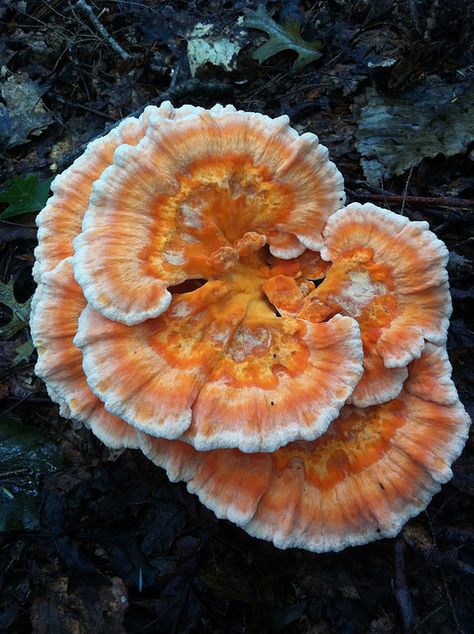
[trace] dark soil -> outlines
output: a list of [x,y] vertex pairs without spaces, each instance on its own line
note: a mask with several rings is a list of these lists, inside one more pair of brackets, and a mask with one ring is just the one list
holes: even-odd
[[[88,432],[59,417],[40,380],[34,377],[34,356],[14,366],[15,348],[29,337],[25,329],[12,340],[0,341],[0,423],[13,415],[42,433],[63,455],[63,463],[40,477],[35,520],[0,533],[0,632],[69,634],[166,632],[362,634],[474,632],[474,447],[471,439],[454,468],[454,477],[421,515],[408,523],[398,538],[323,556],[298,550],[281,551],[216,518],[179,484],[170,484],[165,474],[135,450],[112,454]],[[3,119],[0,135],[0,189],[9,178],[34,173],[43,181],[69,165],[86,143],[122,117],[170,97],[176,106],[188,103],[209,107],[218,102],[233,103],[239,108],[277,116],[286,112],[297,130],[317,132],[345,177],[349,200],[371,200],[416,220],[425,219],[452,252],[449,267],[454,309],[448,347],[461,399],[472,415],[474,403],[474,296],[473,291],[474,147],[451,157],[422,158],[411,171],[373,187],[366,182],[355,140],[359,98],[369,85],[382,95],[401,96],[432,78],[461,87],[474,76],[473,8],[470,2],[337,0],[266,2],[266,8],[280,24],[289,16],[299,21],[305,41],[322,40],[321,58],[292,75],[293,52],[286,50],[260,64],[250,55],[268,36],[250,29],[233,71],[206,63],[192,79],[187,59],[187,39],[197,21],[214,24],[219,32],[235,33],[236,19],[255,4],[245,0],[89,1],[96,17],[122,49],[120,54],[74,0],[0,0],[0,80],[13,76],[34,81],[50,123],[41,129],[26,130],[23,142],[11,143],[13,133]],[[0,222],[0,276],[5,283],[12,277],[17,300],[25,302],[35,289],[31,274],[35,242],[34,213]],[[0,316],[6,322],[10,314],[5,307]]]

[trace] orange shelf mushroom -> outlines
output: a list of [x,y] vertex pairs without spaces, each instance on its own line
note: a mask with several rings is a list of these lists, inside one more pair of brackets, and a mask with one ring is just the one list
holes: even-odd
[[136,146],[123,144],[115,151],[113,164],[102,172],[93,187],[81,234],[75,240],[74,273],[90,305],[108,319],[134,325],[161,314],[168,308],[172,297],[169,288],[194,279],[245,279],[249,270],[255,269],[259,262],[252,255],[266,243],[280,257],[290,258],[306,249],[319,250],[322,246],[322,230],[328,217],[344,203],[342,176],[327,157],[327,150],[312,133],[299,134],[290,127],[287,115],[274,119],[259,114],[242,112],[229,106],[197,111],[166,126],[160,116],[150,116],[148,132]]
[[265,304],[259,306],[254,298],[254,309],[250,312],[247,298],[233,297],[219,282],[211,282],[191,293],[176,296],[166,314],[133,327],[110,321],[89,307],[81,315],[75,343],[83,352],[83,365],[89,386],[105,404],[106,409],[136,428],[163,438],[183,438],[199,450],[236,446],[245,452],[272,451],[294,439],[312,439],[324,433],[352,392],[362,373],[362,351],[357,323],[349,317],[337,316],[326,323],[316,324],[293,318],[277,318]]
[[34,275],[39,285],[32,303],[31,332],[38,354],[36,369],[63,415],[85,423],[108,447],[139,447],[175,479],[183,479],[215,513],[282,547],[298,546],[314,550],[334,550],[396,533],[405,520],[424,508],[435,491],[450,477],[450,466],[465,442],[468,420],[450,378],[450,366],[444,348],[450,309],[446,270],[447,251],[423,223],[416,223],[372,205],[353,204],[337,212],[344,202],[341,175],[327,157],[327,151],[313,134],[298,135],[284,116],[277,119],[220,106],[211,109],[167,104],[147,108],[139,119],[129,118],[104,137],[90,143],[84,155],[53,182],[53,195],[37,220],[39,228]]
[[82,290],[75,281],[73,275],[70,256],[58,264],[53,271],[42,274],[39,289],[36,294],[30,321],[32,339],[38,353],[38,361],[35,368],[35,373],[45,381],[52,400],[60,404],[60,415],[85,423],[102,442],[112,448],[136,448],[138,444],[134,428],[108,413],[100,400],[96,398],[88,386],[82,367],[82,356],[80,351],[73,343],[79,317],[86,305]]
[[350,400],[356,405],[362,407],[385,402],[398,395],[407,376],[406,365],[420,356],[427,341],[442,346],[446,342],[451,306],[447,273],[448,252],[444,244],[429,230],[427,222],[410,222],[407,218],[370,204],[353,203],[330,217],[324,231],[324,246],[321,252],[322,259],[332,262],[323,282],[303,300],[297,316],[318,322],[336,314],[350,315],[359,322],[364,350],[364,374]]
[[449,378],[450,367],[445,350],[428,343],[421,358],[409,365],[409,377],[400,396],[386,403],[365,408],[345,406],[324,436],[312,442],[294,442],[273,453],[244,454],[235,449],[198,452],[184,442],[160,440],[145,434],[139,434],[142,451],[156,464],[165,468],[172,481],[185,480],[189,490],[220,517],[239,524],[253,536],[272,541],[279,548],[298,547],[319,552],[334,551],[397,534],[405,522],[425,508],[433,496],[452,475],[450,465],[460,454],[467,438],[470,421]]

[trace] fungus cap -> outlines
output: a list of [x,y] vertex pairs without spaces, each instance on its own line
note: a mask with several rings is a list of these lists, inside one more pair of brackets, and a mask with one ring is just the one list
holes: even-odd
[[101,401],[94,396],[87,383],[82,368],[82,356],[80,350],[73,345],[73,339],[77,330],[77,321],[86,304],[81,289],[75,281],[73,275],[71,258],[67,258],[55,266],[55,270],[42,274],[41,283],[36,293],[30,323],[32,339],[38,353],[38,359],[34,372],[46,383],[51,399],[60,405],[60,412],[62,416],[82,422],[105,444],[112,448],[134,448],[138,446],[135,430],[119,419],[106,412]]
[[260,114],[237,111],[231,106],[217,106],[208,111],[198,108],[166,125],[160,115],[150,116],[146,134],[136,145],[122,144],[115,152],[112,165],[106,168],[94,183],[81,233],[75,240],[74,271],[88,301],[95,310],[107,318],[128,325],[137,324],[161,314],[168,308],[171,298],[169,288],[194,279],[219,279],[233,270],[245,254],[240,247],[240,240],[256,234],[269,245],[269,250],[283,258],[291,258],[302,253],[306,247],[316,251],[322,247],[322,230],[328,217],[345,202],[342,177],[328,157],[328,152],[315,135],[307,133],[300,136],[290,126],[286,116],[273,119]]
[[359,322],[364,349],[364,374],[351,399],[355,405],[363,407],[393,399],[399,392],[407,375],[406,365],[420,356],[427,341],[442,346],[446,340],[451,307],[446,267],[449,254],[444,244],[429,230],[427,222],[410,222],[407,218],[370,204],[353,203],[331,215],[324,230],[324,246],[321,253],[323,259],[331,262],[324,281],[303,300],[298,316],[313,321],[322,321],[336,313],[350,315]]
[[451,464],[460,454],[467,438],[470,421],[449,378],[450,366],[445,349],[427,344],[421,358],[409,364],[409,377],[400,395],[392,401],[362,409],[346,405],[324,436],[312,442],[294,442],[273,453],[243,454],[235,449],[198,452],[184,442],[161,440],[139,433],[141,448],[150,459],[166,469],[171,480],[185,480],[189,490],[220,517],[236,522],[252,535],[271,541],[279,548],[299,547],[318,552],[337,550],[397,534],[406,521],[424,509],[443,483],[451,478]]
[[75,345],[81,349],[87,382],[108,411],[138,429],[159,437],[172,439],[181,437],[199,450],[238,446],[244,452],[272,451],[294,439],[312,439],[324,433],[352,392],[362,373],[362,350],[357,323],[352,318],[336,316],[327,323],[315,324],[290,317],[278,318],[264,302],[244,294],[234,296],[222,281],[212,281],[190,292],[176,295],[165,314],[138,325],[128,326],[107,319],[88,306],[81,314]]
[[40,281],[42,273],[53,270],[58,263],[74,254],[73,239],[81,232],[83,219],[88,205],[93,184],[106,168],[112,164],[115,150],[121,145],[125,144],[135,146],[144,136],[152,116],[169,125],[175,120],[188,115],[198,109],[188,105],[175,109],[168,101],[158,106],[147,106],[139,118],[129,117],[124,120],[107,134],[90,142],[82,155],[73,162],[71,166],[55,177],[51,185],[53,195],[48,200],[46,205],[36,218],[38,229],[38,245],[35,251],[35,263],[33,271],[36,282]]

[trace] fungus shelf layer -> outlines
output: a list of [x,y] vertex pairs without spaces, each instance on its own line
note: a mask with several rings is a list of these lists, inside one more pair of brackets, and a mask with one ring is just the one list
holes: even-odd
[[36,369],[63,415],[81,421],[110,448],[140,447],[155,463],[166,468],[172,480],[182,479],[216,514],[281,547],[297,546],[317,551],[335,550],[395,534],[407,519],[424,508],[438,488],[451,476],[450,466],[465,442],[469,421],[450,378],[450,366],[444,346],[451,308],[446,271],[447,249],[423,224],[371,205],[354,203],[344,208],[343,179],[314,134],[298,135],[284,116],[277,119],[220,106],[210,109],[166,104],[148,107],[139,119],[127,118],[112,132],[88,145],[87,152],[53,182],[53,195],[37,220],[39,229],[34,272],[38,287],[32,303],[31,332],[38,354]]
[[235,266],[240,256],[267,243],[281,258],[299,255],[306,247],[316,250],[322,248],[322,231],[327,218],[344,203],[341,175],[327,157],[327,150],[313,134],[298,135],[290,126],[286,116],[275,119],[226,107],[196,112],[167,125],[159,115],[150,117],[150,125],[144,138],[136,145],[122,145],[115,151],[113,164],[105,170],[95,182],[81,233],[75,240],[75,275],[89,303],[107,318],[131,325],[159,315],[168,308],[171,298],[168,288],[194,278],[219,279]]
[[82,351],[88,384],[110,412],[137,428],[159,437],[176,438],[181,436],[200,450],[236,446],[244,451],[271,451],[296,438],[314,438],[324,433],[352,392],[362,373],[362,352],[358,326],[352,318],[337,316],[327,323],[317,324],[291,317],[278,318],[266,304],[252,295],[248,289],[239,294],[219,281],[212,281],[192,292],[176,295],[167,312],[156,318],[132,327],[108,320],[88,306],[81,315],[75,343]]
[[293,442],[273,453],[243,454],[236,450],[196,451],[183,442],[159,440],[139,433],[142,451],[158,465],[164,467],[172,480],[185,480],[190,491],[219,516],[239,524],[250,534],[272,541],[280,548],[299,547],[320,552],[342,548],[396,535],[405,522],[425,508],[442,483],[451,478],[450,464],[459,456],[466,440],[470,421],[449,378],[450,368],[446,353],[442,348],[428,344],[421,358],[410,365],[408,379],[401,394],[390,402],[366,408],[345,406],[324,436],[312,442]]
[[[407,375],[407,366],[410,361],[419,358],[427,341],[439,345],[445,345],[451,308],[446,266],[449,254],[444,244],[429,230],[427,222],[411,222],[402,216],[369,204],[353,203],[330,217],[324,230],[324,246],[321,252],[322,258],[330,262],[325,278],[320,285],[301,299],[294,314],[310,321],[320,322],[336,314],[351,316],[359,322],[364,351],[364,373],[351,398],[351,402],[360,407],[386,402],[399,394]],[[277,291],[274,301],[278,302],[279,295]]]
[[124,422],[108,413],[101,402],[91,391],[82,368],[82,353],[72,342],[77,331],[78,319],[86,304],[81,288],[74,280],[71,258],[67,258],[56,266],[54,270],[42,275],[42,282],[36,297],[30,321],[32,339],[38,353],[38,361],[35,368],[36,374],[41,377],[52,391],[51,398],[60,405],[61,415],[78,420],[88,426],[99,439],[112,448],[136,448],[138,444],[135,430]]

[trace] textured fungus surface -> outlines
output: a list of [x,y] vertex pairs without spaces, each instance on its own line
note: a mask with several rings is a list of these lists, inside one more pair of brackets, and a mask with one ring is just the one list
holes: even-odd
[[315,438],[323,433],[352,392],[362,373],[362,352],[357,324],[352,318],[337,316],[325,324],[315,324],[294,318],[276,317],[266,304],[253,301],[253,310],[249,310],[249,299],[228,292],[220,281],[207,284],[192,292],[176,296],[167,312],[160,317],[132,327],[108,320],[88,307],[81,316],[75,344],[82,349],[88,383],[107,409],[137,428],[159,437],[177,438],[186,432],[184,438],[199,450],[236,446],[244,451],[271,451],[297,438]]
[[82,368],[82,356],[80,350],[72,343],[77,330],[77,321],[86,304],[83,294],[73,277],[71,258],[66,258],[51,272],[42,274],[41,293],[37,292],[35,304],[30,321],[30,325],[33,342],[38,352],[38,361],[34,370],[47,384],[52,399],[60,405],[61,414],[66,417],[75,419],[87,425],[99,439],[111,448],[136,447],[137,443],[135,430],[119,419],[107,413],[101,401],[94,396],[87,383]]
[[39,216],[35,272],[38,288],[32,302],[31,331],[38,354],[36,369],[63,415],[85,423],[108,447],[139,447],[175,480],[182,479],[217,515],[236,522],[253,535],[273,541],[279,547],[297,546],[317,551],[335,550],[395,534],[407,519],[425,508],[432,496],[451,475],[450,466],[465,442],[469,420],[457,397],[444,344],[451,307],[446,274],[447,249],[423,224],[371,205],[352,204],[338,211],[344,200],[341,176],[313,134],[297,135],[284,116],[277,119],[220,106],[207,110],[189,105],[177,109],[167,103],[146,109],[140,119],[127,119],[106,136],[91,143],[83,156],[53,182],[53,196]]
[[75,275],[91,305],[106,317],[129,325],[139,323],[165,312],[171,300],[170,287],[195,279],[222,279],[236,270],[241,260],[268,242],[270,251],[285,259],[300,255],[306,246],[314,250],[322,248],[322,230],[329,215],[341,206],[345,199],[341,175],[327,157],[327,150],[313,134],[298,135],[289,125],[288,116],[273,119],[254,113],[245,113],[228,106],[204,111],[200,109],[165,126],[161,116],[151,116],[146,136],[135,146],[123,145],[115,152],[113,164],[105,169],[94,185],[82,232],[75,240]]
[[398,395],[407,376],[406,365],[420,356],[426,341],[440,345],[445,344],[451,308],[446,266],[449,254],[444,244],[429,230],[427,222],[411,222],[402,216],[369,204],[353,203],[335,214],[329,219],[324,232],[325,243],[320,255],[331,264],[324,281],[304,299],[297,316],[319,322],[335,314],[350,315],[359,322],[364,350],[364,374],[352,397],[353,404],[363,407],[384,402]]
[[446,351],[428,343],[421,358],[410,365],[408,379],[400,395],[389,402],[362,409],[346,405],[324,436],[312,442],[294,442],[273,453],[243,454],[235,450],[217,450],[209,452],[197,452],[184,442],[159,440],[139,433],[142,451],[157,464],[164,467],[172,480],[185,480],[190,491],[197,494],[202,502],[214,510],[217,515],[239,524],[252,535],[272,541],[280,548],[295,546],[317,551],[339,550],[347,546],[361,544],[386,536],[394,536],[408,519],[423,510],[442,484],[452,477],[450,466],[460,453],[467,438],[469,419],[449,378],[450,367]]

